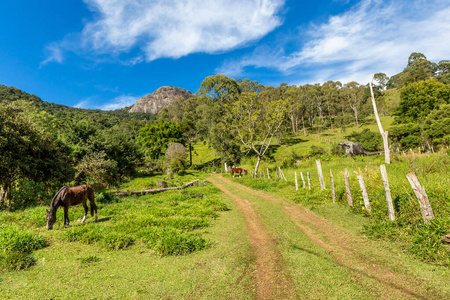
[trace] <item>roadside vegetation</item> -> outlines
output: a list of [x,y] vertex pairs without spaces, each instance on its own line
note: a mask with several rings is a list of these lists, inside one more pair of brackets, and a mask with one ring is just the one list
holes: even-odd
[[[360,232],[374,239],[383,239],[400,244],[403,248],[417,257],[420,261],[449,265],[450,247],[441,242],[441,238],[450,232],[450,193],[448,192],[450,155],[445,151],[434,154],[409,154],[395,153],[392,165],[386,165],[395,212],[395,220],[390,222],[384,188],[379,166],[384,163],[384,157],[379,155],[375,156],[348,158],[344,156],[339,157],[324,151],[306,160],[303,155],[297,154],[297,163],[285,164],[280,159],[280,163],[268,162],[262,165],[262,169],[269,172],[271,179],[267,179],[267,175],[261,178],[242,177],[235,180],[252,188],[276,194],[292,200],[322,215],[328,219],[334,215],[328,215],[338,204],[354,214],[366,217],[370,222],[362,227]],[[434,213],[435,219],[428,225],[424,224],[417,199],[406,177],[409,172],[414,172],[419,179],[422,186],[426,188]],[[364,179],[368,193],[371,206],[371,213],[366,212],[357,176],[362,175]],[[354,205],[349,208],[344,181],[344,171],[347,167],[349,171],[351,191]],[[325,182],[326,190],[320,190],[316,160],[321,161]],[[330,186],[330,169],[332,170],[335,184],[336,203],[332,202]],[[297,172],[299,191],[295,191],[294,172]],[[281,167],[287,181],[277,175],[278,167]],[[311,178],[311,190],[308,189],[307,172]],[[304,188],[299,172],[303,173],[306,187]],[[282,153],[296,152],[288,147]],[[252,160],[243,165],[252,166]]]

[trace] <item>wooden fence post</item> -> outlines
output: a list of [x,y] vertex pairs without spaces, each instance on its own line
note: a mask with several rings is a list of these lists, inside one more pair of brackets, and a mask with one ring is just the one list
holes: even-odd
[[348,204],[351,208],[353,205],[353,201],[351,193],[349,178],[348,170],[349,169],[345,168],[345,184],[347,197],[348,203]]
[[335,191],[334,180],[331,168],[330,170],[330,174],[331,188],[332,198],[334,204],[335,202]]
[[269,180],[270,178],[269,171],[267,167],[267,174]]
[[302,172],[300,173],[303,184],[303,188],[307,187],[306,186],[303,174]]
[[382,177],[385,190],[387,204],[388,206],[389,217],[391,221],[394,221],[395,219],[395,213],[392,200],[387,174],[386,168],[384,164],[383,163],[380,167]]
[[371,206],[369,200],[368,194],[365,185],[364,180],[362,175],[360,175],[357,177],[359,182],[362,193],[364,203],[366,211],[369,213],[371,213]]
[[224,163],[225,171],[226,174],[228,172],[227,165],[228,164]]
[[415,174],[416,173],[410,173],[406,175],[406,176],[418,200],[421,211],[422,216],[425,224],[430,224],[430,221],[434,219],[434,213],[431,207],[428,197],[424,188],[422,188]]
[[316,163],[318,172],[319,180],[321,188],[321,190],[325,190],[325,186],[322,170],[321,164],[320,160],[316,160]]
[[311,190],[310,175],[310,174],[308,171],[307,174],[308,186],[309,190]]
[[297,192],[298,190],[298,183],[297,178],[297,174],[295,171],[295,186]]

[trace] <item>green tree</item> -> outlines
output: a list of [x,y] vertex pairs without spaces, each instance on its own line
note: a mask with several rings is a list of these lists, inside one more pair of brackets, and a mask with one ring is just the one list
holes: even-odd
[[230,115],[233,121],[230,125],[233,130],[237,135],[244,149],[248,151],[254,151],[257,156],[257,160],[253,174],[257,174],[261,161],[270,145],[274,136],[280,128],[285,119],[288,105],[288,101],[280,99],[271,99],[270,94],[265,91],[258,93],[251,91],[242,93],[237,101],[228,106]]
[[352,109],[357,127],[359,128],[359,116],[360,110],[362,106],[367,99],[367,96],[365,92],[366,91],[366,87],[357,83],[353,81],[346,84],[343,92],[347,99],[350,107]]
[[443,60],[439,62],[437,68],[437,79],[441,82],[445,84],[450,84],[450,60]]
[[181,142],[182,143],[184,142],[180,125],[173,122],[158,121],[153,124],[149,124],[141,128],[141,129],[137,138],[137,142],[142,146],[146,155],[151,159],[155,160],[163,156],[166,150],[169,143]]
[[396,125],[390,127],[388,133],[389,131],[389,137],[393,143],[390,143],[394,146],[400,147],[402,149],[407,149],[416,147],[420,145],[420,141],[421,129],[420,125],[416,123],[408,123],[404,124]]
[[435,146],[441,145],[450,146],[450,104],[440,105],[439,109],[435,110],[429,114],[424,123],[423,128],[423,136],[427,142]]
[[404,88],[401,92],[401,100],[398,108],[395,114],[397,123],[420,122],[435,109],[441,104],[445,104],[450,102],[450,88],[449,86],[439,82],[435,79],[413,83]]
[[71,166],[69,156],[69,149],[60,142],[54,139],[50,136],[45,135],[32,127],[32,123],[27,122],[24,118],[23,111],[8,105],[1,105],[0,111],[0,205],[5,204],[9,199],[8,207],[11,207],[10,194],[12,186],[20,179],[29,179],[38,182],[50,183],[51,182],[66,182],[72,180],[74,174],[74,170]]
[[378,73],[374,74],[374,79],[377,83],[378,81],[378,86],[380,86],[382,90],[385,90],[387,86],[388,80],[389,82],[389,77],[384,73]]
[[[197,113],[200,119],[196,122],[198,133],[202,139],[207,140],[221,157],[223,162],[231,163],[238,163],[242,154],[239,149],[239,143],[230,131],[229,126],[233,121],[227,113],[226,106],[232,104],[238,99],[240,92],[239,84],[233,79],[220,74],[212,76],[209,76],[201,83],[201,87],[198,92],[200,104],[197,108]],[[249,88],[253,84],[245,84]]]
[[[143,164],[143,156],[141,151],[134,138],[132,133],[122,126],[114,126],[114,127],[106,130],[100,131],[95,135],[91,136],[88,141],[88,153],[97,153],[102,152],[106,153],[106,159],[111,161],[117,164],[118,176],[121,177],[133,175],[136,171],[137,168]],[[115,178],[118,180],[121,178]]]

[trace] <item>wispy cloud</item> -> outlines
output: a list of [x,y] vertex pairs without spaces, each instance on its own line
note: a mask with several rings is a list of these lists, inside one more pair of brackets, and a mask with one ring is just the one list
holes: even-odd
[[[162,0],[156,1],[134,0],[123,1],[113,0],[83,0],[95,16],[95,20],[87,22],[81,34],[74,34],[68,39],[79,39],[80,52],[92,54],[118,56],[139,48],[140,53],[123,61],[127,64],[135,64],[144,61],[151,61],[162,57],[177,58],[196,52],[211,53],[221,52],[243,46],[264,36],[282,23],[278,13],[284,4],[284,0],[230,0],[226,1],[216,0],[193,0],[189,1],[175,0]],[[64,46],[68,43],[62,42],[52,44],[55,51],[59,51],[61,59],[51,53],[43,63],[56,62],[62,62],[62,51],[75,51]]]
[[108,110],[114,110],[123,108],[131,106],[136,103],[139,97],[132,96],[128,95],[120,95],[120,96],[105,102],[99,105],[97,97],[89,97],[80,101],[73,106],[76,108],[95,109]]
[[349,11],[329,18],[324,24],[311,24],[305,35],[292,37],[294,39],[300,39],[305,41],[298,50],[287,53],[282,46],[258,48],[253,53],[238,60],[227,61],[217,71],[232,76],[244,76],[246,67],[267,68],[274,69],[285,75],[302,72],[300,81],[307,82],[323,82],[329,80],[340,80],[344,82],[356,80],[362,83],[368,82],[372,73],[383,72],[390,76],[401,71],[405,67],[409,54],[413,52],[422,52],[431,60],[435,61],[447,58],[450,51],[450,5],[448,0],[432,0],[428,1],[418,0],[405,1],[397,0],[388,1],[374,0],[363,0]]
[[101,105],[99,108],[103,110],[113,110],[120,109],[126,107],[131,106],[137,102],[138,98],[139,97],[130,96],[126,95],[122,95],[118,97],[117,97],[110,101]]
[[64,59],[63,54],[63,50],[60,45],[61,44],[55,43],[53,43],[46,46],[46,59],[44,60],[40,63],[40,67],[44,66],[49,63],[54,62],[58,63],[62,63]]
[[89,109],[93,108],[94,100],[94,98],[90,97],[81,100],[72,107],[76,108],[80,108]]

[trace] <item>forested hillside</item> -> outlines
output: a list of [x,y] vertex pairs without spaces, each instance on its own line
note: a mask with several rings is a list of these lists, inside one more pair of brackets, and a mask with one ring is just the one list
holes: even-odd
[[[129,108],[113,111],[90,110],[73,108],[43,101],[35,95],[31,95],[12,87],[0,86],[0,158],[1,208],[17,208],[41,201],[45,202],[53,188],[64,183],[89,183],[100,189],[115,186],[125,179],[132,177],[140,167],[163,171],[169,168],[174,172],[186,170],[191,163],[187,157],[194,144],[201,142],[207,143],[220,159],[230,165],[239,163],[243,157],[254,157],[256,173],[262,161],[276,159],[270,154],[274,144],[282,145],[285,137],[312,134],[326,134],[326,130],[337,129],[348,139],[360,142],[371,151],[382,150],[379,134],[366,129],[361,132],[348,132],[347,128],[374,122],[370,117],[373,113],[368,86],[355,82],[344,83],[329,81],[322,84],[288,85],[284,83],[277,87],[265,86],[249,79],[237,80],[218,74],[204,79],[195,97],[186,99],[179,98],[157,115],[138,113],[128,114]],[[447,60],[436,63],[428,61],[422,53],[411,53],[404,71],[389,78],[383,73],[375,73],[375,97],[380,115],[395,116],[394,126],[388,128],[391,148],[400,150],[421,147],[422,151],[436,151],[450,144],[450,64]],[[179,148],[170,159],[165,156],[169,143],[179,143],[188,148]],[[312,150],[321,153],[324,149]],[[337,148],[331,152],[339,153]]]

